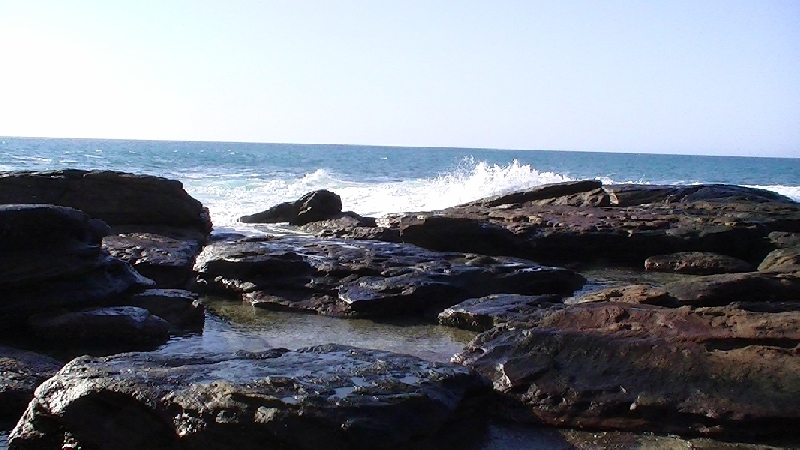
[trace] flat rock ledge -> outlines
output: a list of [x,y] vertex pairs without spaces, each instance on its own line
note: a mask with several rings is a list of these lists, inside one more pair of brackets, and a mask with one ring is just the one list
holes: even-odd
[[[663,186],[639,185],[603,185],[596,179],[538,186],[528,190],[479,200],[439,211],[408,213],[378,219],[374,226],[361,222],[331,220],[307,229],[319,235],[358,239],[379,239],[409,243],[433,250],[512,256],[555,265],[574,263],[610,263],[639,266],[649,257],[684,252],[709,252],[736,258],[756,267],[770,251],[787,245],[790,239],[784,235],[800,232],[800,205],[788,198],[769,191],[729,185]],[[727,270],[728,264],[698,263],[703,273]]]
[[539,310],[524,322],[511,322],[480,334],[453,361],[475,369],[490,379],[498,396],[497,410],[505,417],[523,422],[573,428],[660,432],[744,439],[800,438],[796,423],[800,417],[800,312],[756,313],[729,307],[682,308],[672,309],[654,306],[604,302],[566,305]]
[[314,312],[327,315],[381,317],[436,314],[445,308],[468,298],[498,293],[541,294],[547,293],[568,295],[583,285],[585,279],[573,271],[562,268],[543,266],[522,259],[507,257],[490,257],[472,254],[435,252],[407,244],[378,242],[296,238],[281,238],[212,243],[198,256],[195,266],[199,289],[241,297],[257,306],[266,308]]
[[9,449],[60,449],[65,441],[85,449],[264,449],[371,449],[414,448],[416,443],[433,434],[454,417],[467,400],[489,391],[488,381],[463,366],[430,362],[405,355],[330,344],[297,350],[275,349],[260,353],[242,353],[235,355],[201,355],[183,358],[169,358],[137,353],[100,358],[82,357],[75,359],[37,389],[34,397],[9,437]]

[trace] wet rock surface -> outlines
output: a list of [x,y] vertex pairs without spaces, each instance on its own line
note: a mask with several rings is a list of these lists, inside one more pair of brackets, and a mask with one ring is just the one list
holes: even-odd
[[538,265],[529,261],[507,257],[492,257],[468,254],[434,252],[411,245],[380,242],[323,240],[284,238],[268,240],[247,240],[214,243],[205,248],[197,260],[195,270],[198,274],[198,285],[212,291],[240,295],[258,306],[280,309],[303,310],[331,315],[350,316],[386,316],[435,313],[464,299],[498,293],[538,294],[545,293],[569,294],[583,285],[584,278],[570,270]]
[[561,306],[562,300],[561,296],[555,295],[548,295],[530,296],[515,294],[495,294],[484,297],[473,298],[447,308],[437,316],[440,324],[475,331],[485,331],[504,323],[519,321],[529,321],[531,317],[541,313],[545,310]]
[[147,175],[141,175],[112,171],[91,171],[71,169],[43,172],[9,172],[0,174],[0,204],[51,204],[75,208],[110,225],[157,225],[193,229],[205,234],[210,233],[211,225],[208,213],[201,203],[187,194],[179,181]]
[[47,356],[32,352],[0,346],[0,427],[11,427],[19,418],[32,398],[35,388],[44,381],[52,376],[61,368],[63,364]]
[[569,427],[655,431],[725,436],[737,438],[760,438],[799,435],[795,424],[800,414],[800,362],[797,351],[800,340],[800,312],[754,313],[731,308],[670,309],[651,306],[614,303],[568,305],[540,314],[524,325],[497,327],[480,335],[453,359],[475,369],[492,380],[494,388],[499,394],[499,407],[504,415],[519,421]]
[[80,357],[74,360],[36,390],[35,397],[11,434],[9,442],[11,449],[60,449],[65,439],[72,439],[83,448],[150,449],[196,449],[259,448],[308,449],[327,448],[352,449],[408,448],[438,430],[457,413],[466,399],[485,393],[488,387],[484,379],[462,366],[429,362],[408,356],[338,345],[324,345],[292,351],[281,349],[237,355],[200,355],[178,359],[141,354],[127,354],[103,358]]
[[646,270],[668,272],[672,272],[699,275],[708,275],[726,273],[749,272],[756,270],[754,266],[742,260],[725,255],[707,252],[681,252],[672,254],[652,256],[646,259],[644,265]]
[[246,223],[272,223],[287,222],[294,225],[304,225],[312,222],[335,218],[342,213],[342,204],[341,197],[334,193],[327,190],[317,190],[306,194],[295,202],[285,202],[259,213],[240,217],[239,221]]
[[196,257],[200,252],[206,240],[206,236],[199,232],[166,227],[127,227],[114,227],[110,234],[103,239],[103,248],[113,256],[129,263],[142,275],[155,281],[157,286],[161,288],[185,288],[193,278],[192,268]]

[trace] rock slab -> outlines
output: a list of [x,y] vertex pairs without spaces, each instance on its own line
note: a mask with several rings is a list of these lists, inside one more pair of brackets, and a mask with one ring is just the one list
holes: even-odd
[[478,297],[495,293],[541,294],[545,293],[568,294],[581,287],[586,280],[572,270],[539,265],[519,258],[482,256],[473,254],[433,252],[408,244],[363,241],[282,238],[211,243],[198,257],[195,266],[198,277],[198,287],[215,292],[241,296],[260,307],[314,312],[338,316],[388,316],[436,314],[447,307],[471,297]]
[[498,327],[479,335],[454,360],[475,369],[492,380],[503,415],[517,420],[566,427],[714,435],[748,439],[798,435],[797,421],[800,417],[800,312],[757,313],[731,308],[670,309],[652,306],[614,303],[568,305],[536,316],[526,325]]
[[277,349],[259,353],[241,353],[237,355],[199,355],[183,358],[167,358],[144,354],[126,354],[102,358],[80,357],[67,364],[60,372],[37,389],[33,400],[11,434],[9,449],[60,449],[65,439],[71,439],[83,448],[148,449],[348,449],[410,448],[417,441],[436,432],[458,411],[466,399],[488,389],[485,379],[463,366],[428,362],[409,356],[330,344],[292,351]]

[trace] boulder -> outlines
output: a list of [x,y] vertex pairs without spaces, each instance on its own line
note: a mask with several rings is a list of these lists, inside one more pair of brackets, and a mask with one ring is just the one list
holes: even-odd
[[507,257],[491,257],[471,254],[434,252],[406,244],[365,241],[320,240],[303,238],[282,238],[261,240],[248,239],[231,242],[216,242],[206,247],[197,259],[198,288],[218,293],[241,296],[259,307],[305,311],[341,316],[384,316],[437,314],[442,309],[468,298],[500,293],[539,294],[547,293],[570,294],[584,283],[583,277],[570,270],[539,265],[525,260]]
[[644,265],[646,270],[650,271],[665,272],[672,272],[699,275],[708,275],[726,273],[751,272],[755,270],[754,266],[735,257],[708,252],[680,252],[667,255],[662,255],[652,256],[646,259]]
[[34,390],[41,383],[55,374],[64,365],[53,358],[33,352],[0,346],[0,425],[1,429],[8,429],[18,420],[33,397]]
[[498,396],[497,407],[505,417],[525,422],[566,427],[713,435],[736,439],[760,439],[787,436],[798,437],[797,421],[800,414],[800,359],[797,354],[800,337],[800,312],[754,313],[731,308],[668,309],[653,306],[612,303],[588,303],[555,308],[532,317],[526,326],[498,327],[479,335],[453,360],[476,370],[490,379]]
[[334,218],[342,213],[342,201],[338,195],[328,190],[316,190],[308,193],[296,201],[282,203],[262,212],[251,215],[239,217],[239,221],[246,223],[269,223],[288,222],[294,225],[304,225],[313,222]]
[[28,326],[38,338],[56,345],[61,344],[73,345],[80,344],[95,347],[123,347],[127,349],[140,348],[148,349],[166,342],[169,338],[170,324],[161,318],[153,315],[147,309],[131,306],[93,308],[77,311],[54,311],[34,315],[28,318]]
[[576,303],[605,302],[629,303],[636,304],[666,306],[671,307],[678,306],[678,300],[671,296],[665,289],[647,285],[628,285],[626,286],[610,287],[578,296],[575,300]]
[[72,208],[49,205],[0,205],[0,290],[3,294],[0,298],[0,317],[4,322],[3,333],[15,332],[29,315],[60,307],[80,307],[110,303],[152,285],[152,281],[141,276],[126,263],[111,257],[101,248],[100,241],[109,228],[98,220],[90,219],[88,215]]
[[681,305],[704,306],[723,306],[735,302],[765,303],[770,302],[795,301],[800,300],[800,272],[766,272],[752,272],[732,274],[723,274],[689,278],[685,280],[672,282],[665,285],[663,289]]
[[189,291],[177,289],[149,289],[133,296],[126,302],[133,306],[146,309],[153,315],[157,316],[167,321],[175,331],[185,330],[194,331],[199,331],[203,329],[205,317],[205,309],[203,305],[198,299],[198,295]]
[[470,330],[482,332],[504,323],[513,322],[525,322],[530,320],[532,316],[541,312],[561,305],[562,297],[557,295],[548,295],[530,296],[515,294],[494,294],[488,296],[469,299],[446,309],[438,315],[439,324]]
[[193,229],[206,235],[212,230],[208,212],[201,203],[187,194],[179,181],[146,175],[138,175],[120,172],[67,169],[47,172],[9,172],[0,174],[0,204],[51,204],[76,208],[111,225],[157,225]]
[[233,355],[195,355],[179,358],[142,354],[126,354],[102,358],[79,357],[38,388],[33,399],[9,438],[9,449],[60,449],[67,438],[83,448],[147,449],[322,449],[395,449],[416,447],[462,411],[468,400],[486,392],[488,386],[480,376],[462,366],[429,362],[409,356],[331,344],[291,351],[279,349]]

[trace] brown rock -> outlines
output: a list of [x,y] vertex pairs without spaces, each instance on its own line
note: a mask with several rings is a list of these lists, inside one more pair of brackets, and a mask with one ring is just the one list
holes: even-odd
[[735,302],[768,302],[797,301],[800,297],[800,275],[796,272],[749,272],[736,274],[724,274],[690,278],[684,281],[670,282],[663,288],[682,305],[705,306],[718,306],[725,305]]
[[556,426],[716,435],[753,438],[798,436],[797,422],[800,414],[800,362],[797,347],[800,342],[800,312],[765,314],[725,308],[673,309],[627,304],[599,303],[573,305],[539,315],[526,326],[495,328],[478,336],[454,360],[475,369],[492,380],[494,388],[500,395],[500,408],[506,416],[519,420]]
[[652,256],[646,259],[644,265],[646,270],[664,272],[672,272],[699,275],[708,275],[724,273],[728,273],[749,272],[755,269],[751,264],[734,257],[708,252],[680,252],[667,255]]
[[677,301],[666,290],[648,285],[629,285],[627,286],[606,288],[601,290],[582,295],[576,298],[577,303],[604,302],[615,302],[665,306],[677,306]]
[[774,250],[768,254],[758,267],[759,271],[796,271],[800,270],[800,246],[792,248],[781,248]]

